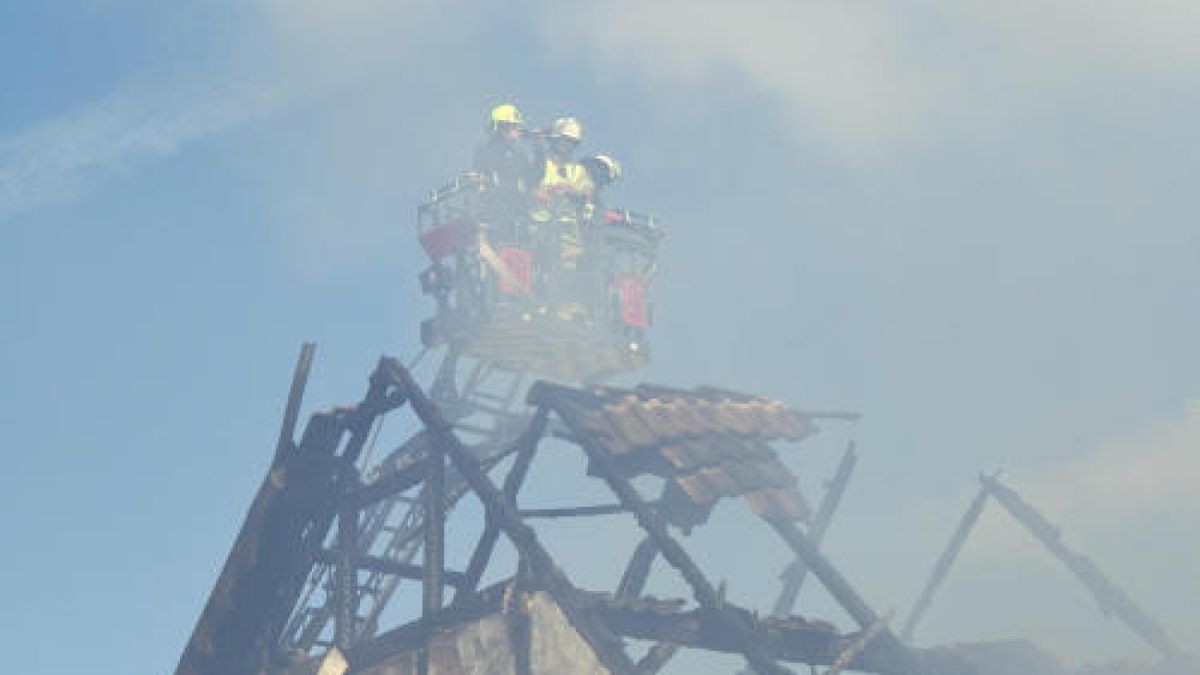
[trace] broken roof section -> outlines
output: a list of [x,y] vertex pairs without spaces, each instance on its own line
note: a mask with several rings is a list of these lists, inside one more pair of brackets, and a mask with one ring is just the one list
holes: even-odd
[[540,381],[529,390],[528,402],[555,410],[568,423],[572,434],[589,437],[606,452],[625,478],[651,473],[669,481],[663,497],[664,514],[673,524],[685,528],[704,522],[715,503],[722,498],[743,496],[755,512],[762,517],[795,520],[807,519],[811,510],[797,489],[797,479],[768,444],[777,440],[801,441],[817,431],[810,415],[772,399],[707,387],[685,390],[649,385],[628,389],[605,387],[577,389]]
[[[574,442],[587,455],[590,471],[603,480],[644,531],[653,551],[682,576],[712,632],[723,636],[719,648],[743,654],[751,668],[764,675],[782,675],[792,672],[778,663],[780,648],[752,612],[732,608],[668,528],[668,522],[699,523],[721,496],[745,496],[762,509],[761,515],[807,563],[862,627],[874,625],[879,618],[794,524],[804,513],[794,480],[766,444],[777,439],[798,440],[812,434],[814,414],[795,411],[769,399],[710,389],[687,391],[657,387],[579,390],[551,384],[537,384],[529,397],[537,408],[529,427],[502,455],[518,456],[501,490],[488,475],[495,462],[483,462],[458,438],[451,423],[397,360],[384,356],[371,377],[367,396],[357,405],[314,414],[300,444],[291,443],[288,423],[277,459],[286,499],[274,500],[270,518],[248,519],[239,541],[256,542],[253,553],[237,549],[197,628],[177,672],[201,675],[247,675],[291,664],[297,655],[280,642],[280,628],[297,601],[305,577],[318,560],[332,560],[336,571],[326,597],[335,621],[331,644],[346,656],[353,673],[378,662],[357,649],[374,635],[359,619],[360,571],[387,568],[422,580],[422,617],[392,635],[416,634],[428,658],[432,631],[457,606],[469,605],[501,531],[511,541],[531,579],[548,594],[602,668],[617,675],[639,671],[614,629],[597,614],[524,521],[514,499],[551,413],[563,422]],[[424,507],[422,566],[375,558],[360,540],[361,511],[374,501],[419,487]],[[399,407],[407,407],[422,425],[424,454],[413,464],[368,485],[354,472],[337,469],[355,467],[375,418]],[[485,530],[464,574],[446,570],[444,550],[447,472],[452,468],[484,505]],[[911,654],[884,630],[874,645],[887,654],[888,673],[907,675],[920,671]],[[662,502],[646,502],[629,480],[645,472],[663,476],[666,487]],[[446,584],[455,588],[454,604],[446,608],[442,594]],[[227,603],[222,587],[237,589]],[[807,660],[825,658],[805,651]],[[391,640],[375,645],[398,647]]]

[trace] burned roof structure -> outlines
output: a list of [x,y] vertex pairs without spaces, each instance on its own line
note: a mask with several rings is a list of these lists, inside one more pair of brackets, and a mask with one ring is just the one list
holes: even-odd
[[[1061,539],[1061,531],[1015,491],[1001,482],[997,475],[980,475],[980,492],[969,505],[945,550],[939,558],[900,634],[906,641],[910,639],[956,560],[989,500],[997,503],[1020,524],[1074,575],[1093,596],[1103,614],[1118,619],[1162,657],[1162,663],[1152,667],[1153,672],[1172,673],[1191,673],[1200,671],[1200,666],[1170,638],[1166,629],[1107,576],[1090,558],[1069,548]],[[1137,668],[1127,665],[1097,666],[1087,672],[1134,673]]]
[[[775,439],[799,440],[814,432],[814,416],[765,398],[715,390],[579,388],[540,382],[529,389],[527,423],[502,450],[485,453],[462,442],[453,424],[396,359],[382,358],[361,403],[312,415],[298,443],[291,440],[313,349],[304,350],[294,381],[276,455],[176,671],[181,675],[302,671],[326,646],[338,649],[349,672],[362,672],[415,649],[421,671],[438,651],[431,641],[441,628],[488,614],[506,591],[477,588],[501,534],[519,551],[520,565],[513,582],[530,602],[551,603],[604,672],[630,673],[648,668],[624,652],[622,636],[662,641],[645,659],[662,659],[679,644],[740,653],[757,673],[788,673],[779,660],[831,664],[855,639],[826,625],[795,618],[760,619],[752,612],[729,604],[672,532],[701,525],[717,499],[744,497],[848,607],[864,630],[880,621],[795,524],[809,513],[791,475],[767,443]],[[541,441],[551,425],[586,455],[590,473],[602,479],[618,503],[591,509],[627,511],[634,516],[644,535],[615,594],[584,590],[558,566],[543,544],[514,501]],[[424,507],[420,537],[421,565],[371,553],[362,540],[373,504],[405,492],[417,492]],[[423,613],[412,623],[379,635],[362,616],[363,580],[373,573],[420,581]],[[399,449],[407,460],[387,459],[388,470],[365,479],[355,468],[375,419],[402,406],[411,410],[422,425],[417,440]],[[465,571],[447,570],[444,563],[445,514],[452,491],[473,493],[485,505],[486,525]],[[322,566],[330,571],[324,607],[333,621],[331,645],[297,642],[294,621],[309,576]],[[693,608],[640,598],[652,561],[658,556],[682,575],[693,595]],[[913,672],[921,657],[885,632],[855,659],[882,672]],[[630,480],[644,473],[662,477],[663,493],[657,501],[644,498]],[[494,482],[488,472],[507,456],[515,458],[501,485]],[[589,508],[567,507],[555,515],[589,515]],[[453,589],[453,602],[444,602],[446,588]]]
[[[293,438],[313,350],[309,344],[298,364],[273,462],[176,669],[177,675],[469,673],[656,673],[681,647],[740,654],[752,673],[788,673],[793,663],[886,674],[977,675],[1035,671],[1004,670],[1024,645],[972,645],[919,649],[903,644],[816,545],[854,462],[849,450],[826,496],[814,513],[795,486],[797,482],[770,443],[805,439],[816,431],[816,420],[853,414],[802,412],[765,397],[715,389],[573,387],[542,381],[529,386],[519,424],[502,423],[504,443],[463,442],[476,423],[469,415],[447,416],[466,392],[442,384],[441,403],[417,384],[411,372],[395,358],[381,358],[362,402],[312,414],[298,442]],[[764,616],[728,600],[681,542],[680,535],[701,526],[721,499],[743,499],[795,554],[774,612]],[[641,534],[615,590],[588,587],[553,557],[530,522],[539,517],[583,517],[607,513],[630,513]],[[516,500],[542,442],[548,435],[560,438],[586,456],[588,473],[602,481],[616,498],[613,504],[520,510]],[[845,633],[826,622],[792,615],[795,577],[811,571],[858,624]],[[447,513],[466,494],[483,504],[482,532],[462,570],[446,567]],[[369,471],[363,456],[372,430],[386,414],[404,408],[413,415],[419,431]],[[379,607],[403,581],[420,590],[420,614],[380,631]],[[654,560],[660,559],[685,581],[691,599],[660,599],[643,595]],[[500,581],[480,588],[501,536],[517,549],[518,565]],[[633,482],[651,475],[662,490],[649,498]],[[386,504],[411,507],[399,521],[379,510]],[[643,655],[628,652],[629,640],[653,642]],[[499,483],[492,476],[504,465],[508,469]]]

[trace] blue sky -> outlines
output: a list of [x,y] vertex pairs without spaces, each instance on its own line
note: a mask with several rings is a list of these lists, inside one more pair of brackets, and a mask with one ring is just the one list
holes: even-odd
[[[770,394],[799,406],[863,410],[863,423],[831,432],[788,458],[814,496],[848,434],[861,440],[863,460],[827,548],[876,605],[905,612],[972,492],[975,473],[999,468],[1187,645],[1199,644],[1200,543],[1200,285],[1196,179],[1200,12],[1187,2],[914,3],[894,10],[860,3],[518,3],[502,8],[367,0],[179,3],[83,0],[72,3],[9,2],[0,8],[0,272],[0,367],[6,378],[0,436],[9,460],[0,496],[13,530],[1,572],[18,587],[0,621],[13,667],[24,672],[165,672],[174,666],[268,459],[299,342],[320,342],[308,407],[354,401],[379,353],[412,356],[426,306],[413,281],[423,262],[411,238],[414,203],[465,163],[488,105],[513,97],[538,124],[568,112],[583,119],[588,147],[615,152],[628,171],[613,199],[660,215],[669,230],[656,290],[655,361],[640,378],[684,386],[703,382]],[[1018,532],[990,513],[920,633],[927,643],[1033,635],[1069,658],[1147,654]],[[745,510],[730,506],[695,543],[738,600],[766,607],[783,553],[744,531]],[[807,589],[803,611],[843,620],[815,588]],[[599,541],[631,546],[632,534],[613,525]]]

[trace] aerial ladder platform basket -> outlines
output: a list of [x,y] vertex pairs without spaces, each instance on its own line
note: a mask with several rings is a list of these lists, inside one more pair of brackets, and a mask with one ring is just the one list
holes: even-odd
[[626,211],[600,208],[591,213],[539,222],[528,217],[527,198],[522,194],[500,192],[481,174],[467,173],[435,192],[418,208],[417,235],[432,264],[420,274],[421,289],[437,301],[436,314],[422,323],[421,336],[425,347],[448,345],[462,353],[510,370],[570,382],[594,381],[643,366],[650,355],[645,334],[652,320],[647,288],[656,268],[657,245],[663,233],[651,217]]

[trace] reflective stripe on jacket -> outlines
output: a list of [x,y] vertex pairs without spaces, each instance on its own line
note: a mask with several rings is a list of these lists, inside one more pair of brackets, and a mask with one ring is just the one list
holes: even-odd
[[546,158],[545,167],[540,187],[552,193],[581,195],[589,195],[594,188],[592,181],[583,165],[575,162],[568,162],[560,164],[554,160]]

